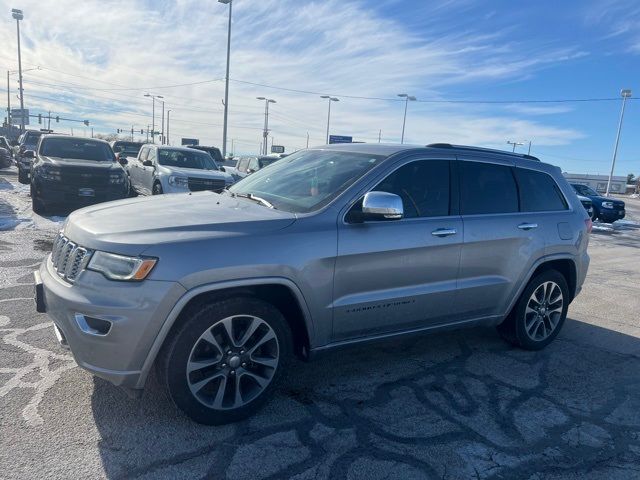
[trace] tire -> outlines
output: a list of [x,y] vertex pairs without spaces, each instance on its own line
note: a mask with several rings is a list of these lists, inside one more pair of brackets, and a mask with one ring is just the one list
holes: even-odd
[[18,182],[22,184],[29,184],[29,179],[26,173],[25,173],[20,169],[18,169]]
[[163,194],[163,191],[162,186],[159,182],[155,182],[153,185],[152,190],[152,194],[155,195],[159,195]]
[[[251,297],[234,297],[229,299],[198,305],[186,312],[162,349],[156,363],[157,377],[177,407],[195,422],[210,425],[219,425],[244,419],[257,411],[268,400],[279,381],[283,378],[292,358],[292,335],[288,325],[280,311],[267,302]],[[234,344],[229,339],[227,325],[234,333]],[[239,403],[236,388],[240,386]]]
[[[551,269],[542,272],[530,280],[512,311],[502,324],[497,327],[499,332],[505,340],[521,348],[528,350],[539,350],[551,343],[558,334],[562,327],[566,318],[569,302],[569,291],[565,277],[556,270]],[[536,291],[536,298],[532,297]],[[557,297],[558,292],[562,295]]]
[[33,184],[30,184],[30,195],[32,199],[32,211],[37,214],[42,215],[46,213],[46,208],[44,203],[38,196],[34,188]]

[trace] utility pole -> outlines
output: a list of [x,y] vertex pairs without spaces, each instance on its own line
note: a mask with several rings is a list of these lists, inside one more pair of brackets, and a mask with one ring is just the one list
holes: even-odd
[[265,101],[265,117],[263,133],[263,154],[266,155],[268,148],[268,133],[269,131],[268,126],[269,104],[272,103],[276,103],[276,101],[272,99],[269,99],[265,97],[256,97],[256,99]]
[[134,139],[134,127],[132,124],[131,129],[131,140],[133,143]]
[[[143,96],[152,98],[152,129],[151,133],[152,143],[155,143],[155,98],[162,99],[165,97],[158,95],[152,95],[148,93],[147,93]],[[164,123],[164,119],[163,117],[163,121]]]
[[146,136],[146,143],[150,142],[149,141],[149,125],[147,125]]
[[224,106],[223,136],[223,141],[222,158],[226,157],[227,136],[228,126],[228,107],[229,85],[230,55],[231,36],[232,16],[232,0],[218,0],[220,4],[229,4],[227,41],[226,64],[225,89]]
[[379,130],[378,143],[381,143],[381,129]]
[[611,183],[616,161],[618,147],[620,138],[624,115],[625,109],[626,100],[632,96],[632,91],[628,89],[621,90],[622,104],[621,112],[619,120],[615,143],[613,155],[611,168],[608,180],[607,185],[605,196],[609,196]]
[[165,104],[164,100],[162,100],[162,117],[161,136],[161,144],[164,145],[165,143],[165,134],[164,130],[165,118],[164,114],[165,114],[164,108]]
[[307,132],[306,148],[308,149],[309,147],[309,132]]
[[11,71],[7,70],[7,125],[10,132],[11,124],[11,115],[10,96],[10,72]]
[[533,141],[529,140],[528,145],[528,150],[527,155],[530,155],[531,150],[532,142]]
[[95,128],[91,127],[91,138],[94,138],[94,129]]
[[19,78],[20,102],[20,106],[22,111],[21,120],[21,133],[23,133],[25,129],[24,116],[24,106],[23,83],[21,61],[20,31],[20,20],[24,19],[22,10],[16,9],[12,9],[12,15],[15,20],[16,18],[17,30],[17,36],[18,56]]
[[235,150],[234,147],[234,140],[232,137],[231,142],[231,152],[229,152],[233,154]]

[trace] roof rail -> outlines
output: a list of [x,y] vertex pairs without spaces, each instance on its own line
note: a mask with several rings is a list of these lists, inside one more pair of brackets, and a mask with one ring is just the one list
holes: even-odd
[[428,146],[426,147],[439,148],[456,149],[497,154],[503,155],[514,156],[531,160],[540,161],[540,159],[534,156],[526,154],[522,154],[501,150],[479,147],[459,145],[454,145],[447,143],[434,143],[426,145]]

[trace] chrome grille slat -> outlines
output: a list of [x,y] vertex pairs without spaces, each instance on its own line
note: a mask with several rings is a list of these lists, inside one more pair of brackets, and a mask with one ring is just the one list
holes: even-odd
[[80,246],[70,240],[61,233],[54,240],[51,256],[51,260],[56,273],[63,279],[72,284],[79,274],[86,266],[93,251]]

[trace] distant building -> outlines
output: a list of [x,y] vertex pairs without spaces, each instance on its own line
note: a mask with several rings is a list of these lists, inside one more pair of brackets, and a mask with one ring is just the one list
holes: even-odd
[[[581,184],[589,186],[594,190],[600,193],[605,193],[607,188],[608,176],[606,175],[579,174],[563,172],[564,177],[571,183]],[[613,176],[611,181],[610,192],[613,193],[626,193],[627,176]]]

